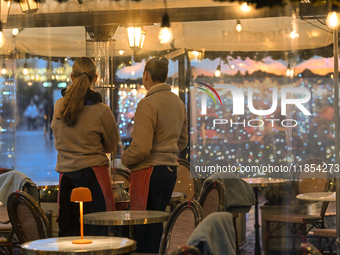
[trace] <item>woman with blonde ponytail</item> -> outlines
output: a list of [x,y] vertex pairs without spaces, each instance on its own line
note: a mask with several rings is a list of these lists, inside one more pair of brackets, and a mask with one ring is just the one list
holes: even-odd
[[[108,106],[102,103],[101,95],[91,89],[92,84],[96,81],[98,77],[95,64],[90,58],[83,57],[76,60],[72,68],[72,72],[71,76],[72,84],[62,91],[62,98],[56,101],[54,108],[54,114],[52,122],[52,128],[55,139],[55,146],[58,152],[56,170],[59,174],[59,213],[58,217],[59,229],[59,236],[75,236],[80,235],[79,212],[78,204],[70,202],[70,195],[73,188],[80,187],[86,187],[90,189],[92,194],[92,202],[84,203],[84,214],[94,212],[115,210],[115,206],[112,192],[111,183],[108,166],[109,166],[109,161],[105,153],[112,153],[117,147],[119,138],[117,126],[112,112]],[[107,235],[107,228],[100,226],[86,226],[84,230],[85,235]]]

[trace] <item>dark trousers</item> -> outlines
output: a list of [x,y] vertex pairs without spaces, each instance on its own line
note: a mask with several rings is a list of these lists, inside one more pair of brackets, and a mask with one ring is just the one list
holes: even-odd
[[[174,166],[155,166],[152,173],[150,181],[149,193],[148,198],[146,210],[150,210],[165,211],[166,207],[169,202],[171,198],[172,193],[176,183],[177,175],[177,168]],[[137,248],[136,252],[154,253],[158,253],[161,239],[163,231],[163,224],[161,223],[154,224],[138,225],[135,228],[135,239],[137,242]]]
[[35,130],[36,128],[36,118],[28,118],[27,120],[28,126],[28,130],[32,130],[31,129]]
[[[59,215],[58,219],[59,227],[59,237],[68,236],[80,236],[80,218],[79,203],[71,202],[70,198],[73,188],[80,187],[85,187],[89,188],[92,194],[92,201],[83,203],[83,214],[95,212],[106,211],[106,206],[104,196],[95,174],[91,167],[83,169],[77,171],[63,174],[60,186]],[[108,236],[108,227],[104,226],[84,225],[84,235],[91,235]]]

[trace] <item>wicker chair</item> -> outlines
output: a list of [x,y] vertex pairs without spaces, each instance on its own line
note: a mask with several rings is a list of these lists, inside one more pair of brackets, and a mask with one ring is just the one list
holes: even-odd
[[125,187],[128,191],[129,187],[129,180],[130,172],[128,170],[120,168],[115,168],[115,181],[124,181]]
[[17,236],[18,240],[20,244],[30,241],[52,237],[51,228],[49,222],[42,209],[36,201],[27,193],[23,191],[18,190],[11,193],[8,198],[7,207],[8,213],[14,232]]
[[200,205],[197,201],[193,200],[185,201],[178,205],[171,215],[169,219],[163,232],[159,251],[159,255],[166,255],[170,254],[176,250],[178,246],[182,245],[187,242],[188,239],[198,224],[202,221],[203,217],[203,211]]
[[173,191],[176,192],[181,192],[185,193],[186,197],[187,198],[180,200],[182,201],[177,201],[169,203],[170,207],[170,211],[173,211],[178,204],[186,200],[187,199],[198,199],[200,193],[201,187],[200,181],[196,178],[192,178],[190,175],[191,167],[190,162],[185,159],[178,159],[179,166],[177,168],[177,177],[176,184]]
[[[273,237],[272,234],[277,230],[283,226],[285,226],[291,231],[292,243],[292,249],[295,250],[295,241],[296,237],[301,237],[302,241],[306,243],[306,234],[313,228],[325,228],[324,223],[324,216],[328,206],[329,202],[323,202],[320,213],[316,215],[309,215],[296,213],[292,213],[280,215],[265,215],[263,219],[265,223],[265,254],[268,254],[269,244],[269,239]],[[296,167],[296,171],[293,176],[293,189],[296,195],[300,193],[330,191],[333,189],[333,176],[328,172],[330,171],[317,173],[304,170],[312,167],[316,169],[319,167],[324,168],[323,165],[327,163],[324,159],[318,158],[310,158],[312,159],[307,159],[299,163]],[[271,229],[271,223],[276,225]],[[307,224],[310,226],[307,230]]]
[[192,171],[191,167],[190,162],[185,159],[178,159],[179,167],[178,165],[177,172],[177,181],[175,186],[174,191],[184,192],[186,194],[186,198],[189,199],[196,199],[200,196],[199,195],[201,188],[201,184],[198,178],[191,178],[190,173],[190,171]]
[[[217,180],[207,179],[204,184],[203,187],[204,187],[198,200],[203,209],[204,217],[206,217],[210,214],[214,212],[221,212],[225,211],[225,206],[226,202],[225,191],[224,185],[219,181]],[[233,218],[233,224],[235,233],[235,237],[236,249],[237,254],[240,254],[237,235],[236,220],[239,216],[239,214],[235,212],[232,212]],[[210,184],[205,184],[208,182]]]
[[216,180],[208,180],[208,179],[205,181],[209,182],[202,191],[198,200],[198,201],[202,207],[204,215],[204,217],[206,217],[210,214],[214,212],[222,212],[224,211],[225,203],[225,190],[224,186],[220,181]]
[[184,245],[179,247],[172,253],[170,254],[173,255],[202,255],[202,254],[199,250],[199,249],[194,246],[190,246]]
[[[328,248],[330,249],[330,253],[333,253],[331,246],[335,241],[337,237],[336,229],[315,229],[313,232],[313,236],[317,237],[318,241],[319,249],[321,252],[324,252],[326,248]],[[328,242],[327,244],[322,247],[320,247],[321,245],[322,238],[325,238]]]

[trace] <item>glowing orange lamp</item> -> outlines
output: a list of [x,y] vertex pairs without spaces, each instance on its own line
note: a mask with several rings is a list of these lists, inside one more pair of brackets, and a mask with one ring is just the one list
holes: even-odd
[[88,188],[84,187],[77,187],[79,188],[74,188],[72,191],[70,201],[73,202],[79,202],[80,212],[80,219],[81,235],[81,239],[78,239],[71,242],[74,244],[87,244],[92,243],[92,240],[86,239],[83,238],[83,202],[88,202],[92,201],[92,197],[91,192]]

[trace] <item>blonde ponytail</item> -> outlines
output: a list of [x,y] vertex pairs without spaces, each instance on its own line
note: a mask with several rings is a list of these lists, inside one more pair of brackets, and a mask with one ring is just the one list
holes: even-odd
[[74,78],[72,84],[67,87],[62,106],[60,112],[61,117],[68,126],[72,126],[76,124],[79,115],[84,105],[87,90],[91,87],[91,83],[96,77],[96,68],[95,64],[91,59],[86,57],[83,57],[76,60],[72,68],[72,74]]

